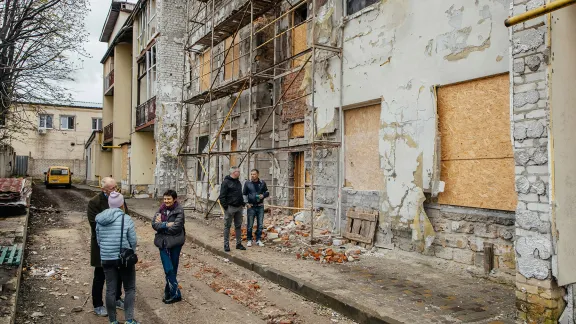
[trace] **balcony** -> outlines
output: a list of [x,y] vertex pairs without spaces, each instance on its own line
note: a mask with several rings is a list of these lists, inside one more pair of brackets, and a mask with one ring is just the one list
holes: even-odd
[[114,70],[112,70],[104,79],[104,95],[106,96],[110,96],[114,94]]
[[104,136],[103,137],[103,141],[104,143],[108,143],[112,142],[114,137],[113,130],[113,123],[111,123],[104,127],[103,132]]
[[153,126],[155,122],[156,112],[156,97],[153,97],[144,103],[140,105],[136,108],[136,126],[135,131],[153,131]]

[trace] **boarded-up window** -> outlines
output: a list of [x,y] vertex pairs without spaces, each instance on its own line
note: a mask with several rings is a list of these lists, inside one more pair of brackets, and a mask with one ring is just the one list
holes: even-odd
[[[240,53],[240,46],[239,42],[240,38],[238,34],[234,39],[234,42],[232,42],[232,37],[227,38],[225,41],[225,54],[228,53],[226,57],[226,62],[224,76],[224,80],[228,80],[234,78],[238,78],[240,69],[239,68],[240,59],[239,61]],[[229,48],[232,47],[232,49]]]
[[303,138],[304,136],[304,122],[298,122],[300,123],[295,123],[290,125],[290,138]]
[[294,191],[293,195],[294,199],[294,207],[300,208],[304,208],[305,194],[305,190],[304,190],[306,178],[304,158],[304,152],[296,152],[292,154],[293,159],[294,175]]
[[200,56],[200,76],[201,74],[200,90],[203,91],[207,90],[210,88],[211,84],[210,72],[211,64],[210,59],[211,61],[211,52],[209,48],[206,52]]
[[345,178],[347,187],[351,187],[357,190],[384,190],[384,178],[380,163],[379,146],[378,142],[379,136],[381,105],[376,105],[344,111],[345,145]]
[[[308,48],[307,41],[307,23],[305,22],[307,19],[307,4],[302,5],[293,12],[292,19],[293,26],[295,27],[292,32],[292,55],[298,54],[302,52]],[[302,65],[307,59],[303,57],[300,57],[292,61],[292,66],[295,67]]]
[[511,211],[516,209],[517,197],[514,186],[515,178],[513,151],[510,139],[509,76],[507,74],[438,88],[438,104],[439,130],[441,138],[441,180],[445,182],[445,191],[439,195],[439,203],[443,204]]

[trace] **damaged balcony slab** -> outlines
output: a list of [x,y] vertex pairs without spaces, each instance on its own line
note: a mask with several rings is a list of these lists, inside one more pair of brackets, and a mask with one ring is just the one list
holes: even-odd
[[[283,286],[309,299],[327,306],[360,323],[514,323],[515,309],[514,305],[515,299],[513,287],[469,276],[464,268],[447,267],[442,261],[428,262],[424,260],[412,258],[406,253],[396,251],[382,252],[371,252],[363,256],[360,262],[327,265],[308,260],[298,260],[295,255],[278,252],[269,246],[249,248],[247,251],[226,253],[222,251],[222,220],[216,220],[208,225],[201,214],[195,214],[190,211],[187,215],[187,225],[196,230],[187,237],[192,242],[210,251]],[[149,199],[132,202],[128,201],[135,216],[150,220],[158,207],[158,201]],[[434,267],[443,268],[435,271]]]

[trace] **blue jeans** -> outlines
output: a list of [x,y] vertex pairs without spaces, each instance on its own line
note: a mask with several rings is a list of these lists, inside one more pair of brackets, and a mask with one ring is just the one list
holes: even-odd
[[182,247],[182,245],[167,249],[167,248],[160,249],[160,255],[162,263],[166,277],[166,283],[165,287],[164,294],[165,299],[170,299],[177,298],[181,297],[181,293],[178,287],[177,276],[179,261],[180,254]]
[[256,241],[261,241],[261,236],[263,229],[264,206],[254,206],[251,208],[247,209],[247,240],[249,241],[253,239],[252,233],[254,222],[254,218],[256,217],[257,224],[256,237]]

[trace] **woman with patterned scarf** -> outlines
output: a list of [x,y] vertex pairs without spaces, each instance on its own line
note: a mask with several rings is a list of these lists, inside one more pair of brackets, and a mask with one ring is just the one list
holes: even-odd
[[163,203],[151,224],[156,233],[154,243],[160,250],[160,256],[166,276],[166,284],[164,294],[163,303],[170,304],[183,300],[178,286],[177,273],[181,249],[185,241],[185,230],[184,226],[185,220],[184,209],[177,203],[177,193],[173,190],[167,190],[163,196]]

